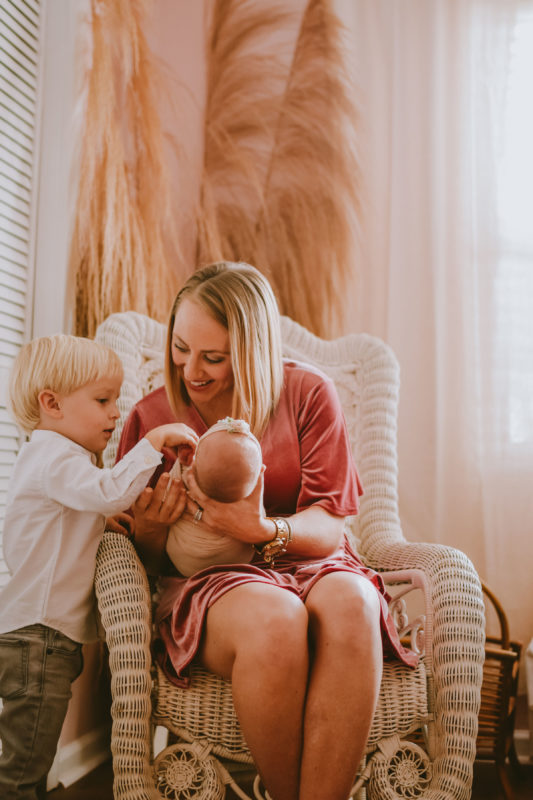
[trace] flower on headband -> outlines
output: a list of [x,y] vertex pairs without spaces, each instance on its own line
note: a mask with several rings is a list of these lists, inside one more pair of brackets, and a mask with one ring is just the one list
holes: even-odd
[[250,429],[249,425],[246,421],[239,419],[234,419],[228,416],[216,423],[216,425],[232,433],[250,434]]

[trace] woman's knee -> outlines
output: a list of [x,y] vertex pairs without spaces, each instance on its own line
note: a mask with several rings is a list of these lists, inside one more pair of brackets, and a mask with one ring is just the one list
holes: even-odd
[[267,584],[249,583],[229,592],[213,605],[208,614],[200,656],[204,665],[226,677],[230,673],[237,658],[260,662],[267,660],[290,660],[307,658],[308,613],[304,604],[293,592]]
[[366,636],[380,636],[380,621],[381,605],[377,590],[368,579],[347,571],[330,573],[317,582],[307,597],[306,606],[309,614],[310,624],[313,632],[326,631],[330,639],[336,636],[342,641],[350,640],[346,633],[355,628]]
[[286,590],[280,589],[272,592],[259,593],[250,604],[245,634],[241,641],[242,648],[249,651],[255,648],[262,653],[270,653],[283,658],[285,654],[294,649],[301,650],[303,644],[307,641],[308,623],[308,614],[305,606],[296,594]]

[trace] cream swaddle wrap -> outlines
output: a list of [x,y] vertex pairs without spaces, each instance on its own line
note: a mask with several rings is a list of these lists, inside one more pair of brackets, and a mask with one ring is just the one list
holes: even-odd
[[[231,502],[248,496],[256,486],[262,466],[262,457],[260,444],[245,421],[228,417],[217,422],[200,437],[192,464],[186,467],[177,459],[170,472],[171,477],[181,477],[186,484],[187,472],[193,468],[197,483],[204,493],[220,502]],[[188,577],[203,569],[214,565],[251,562],[255,548],[249,543],[243,542],[195,520],[192,514],[186,510],[178,521],[170,527],[166,547],[169,558],[183,576]]]

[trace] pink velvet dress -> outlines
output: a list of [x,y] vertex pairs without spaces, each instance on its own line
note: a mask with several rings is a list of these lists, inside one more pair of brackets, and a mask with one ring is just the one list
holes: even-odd
[[[333,382],[320,371],[294,361],[284,361],[284,386],[278,407],[261,440],[265,473],[264,504],[268,516],[287,516],[316,504],[338,517],[356,514],[362,489],[352,457],[343,413]],[[274,569],[268,567],[258,554],[250,564],[217,565],[203,570],[190,577],[165,576],[160,579],[161,597],[156,616],[159,639],[155,644],[156,654],[170,680],[180,686],[188,686],[188,668],[197,652],[207,611],[225,592],[245,583],[257,581],[280,586],[304,599],[317,581],[329,572],[346,571],[364,576],[376,587],[381,603],[381,629],[385,657],[398,658],[408,666],[415,666],[418,659],[416,654],[402,646],[388,611],[386,592],[379,574],[364,566],[345,537],[337,552],[325,559],[315,560],[286,555],[276,560]],[[132,410],[124,426],[117,456],[118,460],[151,428],[176,420],[163,387],[144,397]],[[193,428],[200,435],[206,431],[206,425],[193,406],[188,406],[179,420]],[[163,463],[152,478],[153,485],[163,470],[168,471],[175,458],[173,451],[165,451]]]

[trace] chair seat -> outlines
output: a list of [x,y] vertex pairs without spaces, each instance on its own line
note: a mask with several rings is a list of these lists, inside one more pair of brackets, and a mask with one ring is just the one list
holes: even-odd
[[[158,665],[157,670],[157,689],[153,720],[186,741],[206,738],[216,755],[244,763],[252,763],[252,759],[240,728],[233,704],[230,683],[198,666],[191,667],[191,684],[189,689],[180,689],[170,682]],[[379,698],[367,745],[366,752],[371,754],[381,739],[397,735],[402,739],[428,723],[427,678],[425,665],[422,659],[414,670],[398,662],[385,662]]]

